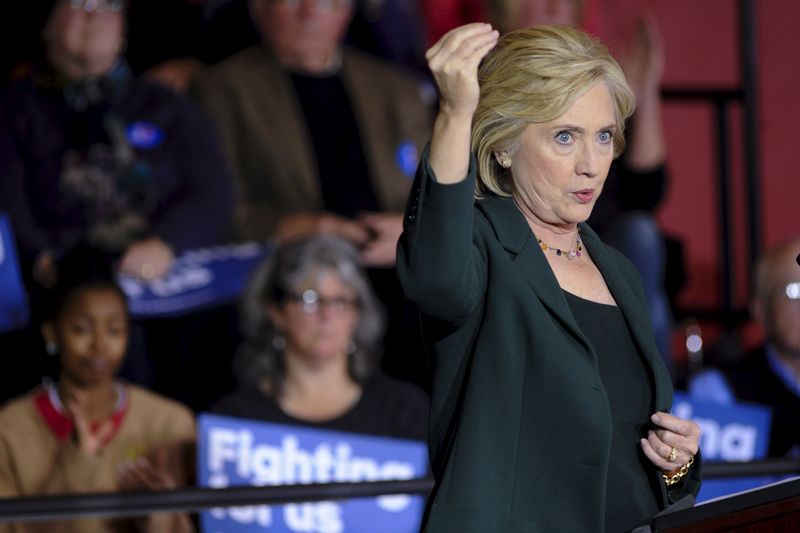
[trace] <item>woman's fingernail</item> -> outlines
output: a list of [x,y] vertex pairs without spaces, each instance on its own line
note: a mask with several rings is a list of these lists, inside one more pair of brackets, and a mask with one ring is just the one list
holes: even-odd
[[657,423],[660,421],[660,417],[658,414],[654,414],[651,416],[651,420],[655,423]]

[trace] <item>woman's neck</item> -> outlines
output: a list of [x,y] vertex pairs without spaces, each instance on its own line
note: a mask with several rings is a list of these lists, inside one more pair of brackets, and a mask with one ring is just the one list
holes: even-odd
[[549,246],[554,246],[563,250],[575,250],[578,240],[578,223],[560,224],[551,223],[534,214],[536,213],[515,197],[514,201],[518,208],[522,213],[535,236]]
[[334,418],[342,415],[354,405],[360,397],[361,387],[353,381],[349,374],[347,357],[345,356],[319,364],[309,364],[306,360],[286,355],[286,373],[279,402],[282,408],[289,414],[305,420],[318,421]]

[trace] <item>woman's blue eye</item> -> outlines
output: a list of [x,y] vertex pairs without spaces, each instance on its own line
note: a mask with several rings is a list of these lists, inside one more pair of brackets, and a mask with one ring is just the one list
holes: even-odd
[[599,139],[601,143],[607,143],[611,141],[613,136],[611,132],[607,131],[604,131],[599,134]]
[[564,132],[559,132],[556,136],[556,141],[561,144],[568,144],[572,139],[572,135],[570,132],[562,131]]

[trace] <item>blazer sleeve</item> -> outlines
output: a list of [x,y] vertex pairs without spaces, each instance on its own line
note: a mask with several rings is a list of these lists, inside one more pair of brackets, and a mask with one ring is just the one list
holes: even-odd
[[476,175],[476,161],[471,155],[467,178],[455,184],[438,184],[429,162],[429,147],[425,148],[419,165],[404,217],[404,231],[398,243],[397,270],[399,280],[407,297],[416,304],[422,313],[451,323],[461,322],[482,301],[486,286],[487,266],[484,250],[476,237],[474,198]]

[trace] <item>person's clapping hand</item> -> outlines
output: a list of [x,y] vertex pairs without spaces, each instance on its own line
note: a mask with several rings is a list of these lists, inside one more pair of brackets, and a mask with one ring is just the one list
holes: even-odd
[[[124,461],[117,465],[117,482],[121,491],[154,491],[173,490],[179,486],[169,467],[170,461],[176,459],[170,455],[174,450],[167,448],[160,448],[148,456]],[[186,513],[157,513],[136,519],[138,530],[150,533],[177,533],[192,532],[196,530]]]
[[166,275],[171,269],[175,259],[173,249],[164,241],[156,236],[134,242],[128,247],[123,255],[118,268],[120,273],[145,280],[157,279]]
[[124,461],[117,465],[117,478],[120,489],[125,491],[142,490],[167,490],[174,489],[177,485],[167,466],[169,452],[165,449],[159,449],[148,457],[141,457]]
[[623,69],[628,82],[635,94],[638,102],[643,99],[649,98],[658,94],[665,63],[665,56],[662,36],[655,19],[652,15],[645,15],[638,23],[631,42],[627,45],[625,53],[620,58],[620,65]]
[[114,428],[112,421],[108,420],[102,422],[96,431],[92,431],[86,412],[86,408],[87,399],[85,392],[78,389],[73,389],[68,394],[64,402],[65,409],[70,416],[74,427],[72,435],[73,440],[77,448],[83,453],[90,456],[95,456],[100,452],[113,432]]
[[275,234],[279,241],[285,241],[304,236],[320,234],[334,235],[349,241],[358,247],[363,246],[370,238],[370,232],[364,225],[352,220],[333,213],[300,213],[284,216],[281,220]]
[[166,86],[181,94],[186,94],[196,74],[203,66],[199,60],[189,57],[184,57],[167,61],[149,68],[144,74],[146,78]]
[[656,428],[649,431],[647,438],[641,439],[641,446],[644,453],[651,462],[666,474],[674,473],[689,462],[698,452],[700,436],[700,426],[693,421],[683,419],[667,413],[659,412],[652,415],[651,419]]

